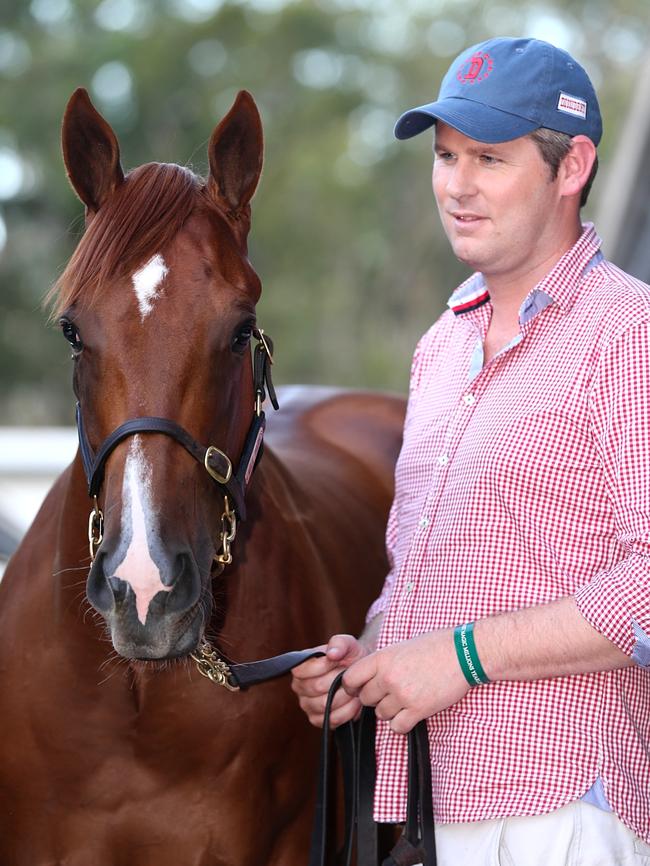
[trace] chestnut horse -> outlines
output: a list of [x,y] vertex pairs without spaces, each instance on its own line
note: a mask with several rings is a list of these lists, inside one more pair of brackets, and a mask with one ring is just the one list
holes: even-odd
[[[208,180],[176,165],[150,163],[123,175],[115,133],[80,89],[68,103],[63,125],[63,155],[72,186],[86,207],[86,231],[56,287],[55,312],[72,352],[82,448],[50,492],[0,585],[0,865],[13,866],[298,866],[306,861],[319,738],[300,712],[285,677],[233,693],[205,679],[189,656],[205,637],[237,663],[319,644],[337,630],[357,631],[386,571],[383,537],[405,406],[400,398],[308,388],[289,388],[271,424],[264,457],[248,482],[259,451],[263,414],[255,393],[267,386],[271,344],[257,328],[254,311],[261,285],[246,255],[251,201],[261,171],[263,130],[252,97],[243,91],[210,137]],[[258,337],[255,374],[249,343]]]

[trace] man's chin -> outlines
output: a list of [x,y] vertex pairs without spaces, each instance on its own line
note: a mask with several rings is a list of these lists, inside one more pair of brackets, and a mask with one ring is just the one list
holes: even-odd
[[457,259],[473,271],[483,271],[482,264],[484,264],[484,257],[480,256],[476,249],[470,249],[467,244],[459,244],[457,245],[453,245],[453,251]]

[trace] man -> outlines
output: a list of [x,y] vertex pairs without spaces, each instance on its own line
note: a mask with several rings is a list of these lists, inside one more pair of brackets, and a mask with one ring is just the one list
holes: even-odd
[[347,669],[332,721],[337,725],[357,715],[361,704],[375,706],[378,719],[376,820],[405,820],[406,733],[419,719],[428,718],[439,863],[529,864],[650,864],[650,289],[604,260],[593,226],[581,226],[579,213],[593,178],[602,128],[598,101],[586,72],[570,55],[540,40],[499,38],[474,46],[454,60],[435,102],[407,111],[397,122],[396,137],[408,138],[434,126],[433,192],[454,254],[476,272],[450,297],[450,308],[421,339],[414,356],[408,409],[386,539],[391,567],[381,596],[370,609],[365,634],[332,636],[324,656],[297,668],[292,685],[312,723],[321,725],[325,694],[337,670]]

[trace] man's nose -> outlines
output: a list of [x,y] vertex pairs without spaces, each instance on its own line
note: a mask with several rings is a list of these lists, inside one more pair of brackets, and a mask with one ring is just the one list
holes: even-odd
[[477,190],[476,178],[474,169],[472,165],[462,160],[458,160],[450,169],[447,179],[446,190],[448,195],[453,198],[458,200],[475,194]]

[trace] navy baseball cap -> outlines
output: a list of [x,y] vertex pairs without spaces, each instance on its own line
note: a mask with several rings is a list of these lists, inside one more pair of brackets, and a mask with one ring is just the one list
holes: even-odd
[[582,134],[588,136],[597,146],[602,136],[602,122],[597,97],[587,73],[568,53],[546,42],[534,39],[501,37],[482,42],[464,51],[452,64],[444,78],[436,101],[408,110],[398,119],[394,132],[397,139],[407,139],[433,126],[438,119],[472,139],[487,143],[505,142],[530,133],[542,126],[572,136]]

